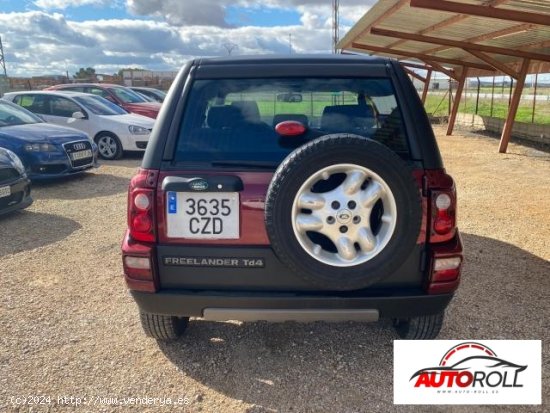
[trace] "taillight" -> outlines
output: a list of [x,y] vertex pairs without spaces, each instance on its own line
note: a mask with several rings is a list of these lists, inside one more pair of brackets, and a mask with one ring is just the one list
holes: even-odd
[[458,287],[462,260],[462,256],[459,256],[440,258],[436,255],[432,261],[432,268],[430,280],[427,290],[429,294],[440,294],[453,292]]
[[430,294],[442,294],[455,292],[460,282],[460,274],[462,262],[462,245],[460,235],[456,227],[456,191],[453,179],[442,169],[424,170],[423,183],[423,190],[428,198],[428,223],[429,233],[427,249],[428,253],[429,273],[425,280],[425,290]]
[[130,235],[134,240],[146,242],[154,242],[156,239],[155,226],[155,189],[158,177],[158,171],[152,170],[140,169],[137,174],[132,179],[130,183],[128,197],[128,224]]
[[157,291],[158,287],[158,281],[155,275],[155,251],[153,245],[137,242],[126,233],[122,243],[122,259],[125,279],[129,289],[138,291],[151,292]]
[[448,193],[437,193],[434,200],[435,208],[435,214],[433,224],[433,229],[435,233],[441,236],[452,234],[455,227],[455,221],[454,208],[452,208],[452,204],[451,197]]
[[430,232],[429,243],[439,243],[449,241],[455,236],[456,230],[456,190],[452,179],[441,170],[439,179],[435,179],[431,177],[432,182],[429,191],[431,201],[430,210]]
[[432,275],[432,282],[442,282],[453,281],[457,279],[459,275],[462,258],[463,257],[457,256],[456,257],[440,258],[435,258],[433,262]]
[[426,289],[429,294],[439,294],[450,293],[456,290],[460,281],[460,275],[463,257],[462,253],[463,249],[460,236],[457,232],[454,238],[450,241],[446,243],[438,244],[431,246],[430,259],[429,257],[430,267],[430,273],[427,282]]

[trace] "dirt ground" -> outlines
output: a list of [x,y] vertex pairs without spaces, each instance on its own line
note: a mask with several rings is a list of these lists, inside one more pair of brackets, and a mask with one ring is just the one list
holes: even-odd
[[[388,321],[377,324],[292,324],[192,322],[185,337],[172,344],[160,344],[143,336],[135,307],[122,280],[119,247],[125,225],[127,183],[139,164],[137,157],[103,164],[97,171],[61,182],[34,186],[35,203],[27,210],[0,219],[0,411],[127,411],[129,407],[98,404],[96,397],[141,397],[188,398],[187,412],[404,412],[490,412],[549,411],[550,381],[549,375],[550,257],[550,154],[512,143],[506,156],[497,154],[498,140],[469,134],[444,137],[444,129],[436,128],[446,167],[457,181],[459,197],[459,221],[467,253],[462,284],[448,311],[441,339],[543,339],[543,406],[501,407],[393,406],[392,340],[396,339]],[[50,396],[51,405],[14,407],[12,396]],[[87,398],[88,406],[62,405],[62,396]],[[158,407],[141,407],[136,411],[158,411]]]

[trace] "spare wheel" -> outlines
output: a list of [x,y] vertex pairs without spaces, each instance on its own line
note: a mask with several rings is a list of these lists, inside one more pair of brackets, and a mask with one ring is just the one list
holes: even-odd
[[395,271],[408,257],[415,245],[421,228],[422,210],[419,188],[407,163],[387,147],[373,140],[358,135],[342,134],[333,134],[318,138],[295,150],[283,161],[274,174],[267,194],[265,220],[268,235],[273,249],[281,261],[298,275],[321,289],[338,290],[353,290],[367,287]]

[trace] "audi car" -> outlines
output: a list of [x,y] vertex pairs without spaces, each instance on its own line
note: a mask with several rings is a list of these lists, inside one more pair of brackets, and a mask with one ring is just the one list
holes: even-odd
[[0,147],[0,216],[11,212],[28,207],[32,203],[32,199],[30,195],[30,181],[26,174],[24,166],[18,156],[13,152],[7,149]]
[[39,180],[56,178],[79,173],[98,166],[97,162],[98,146],[85,134],[75,129],[46,123],[41,118],[26,110],[6,100],[0,99],[0,146],[14,152],[20,159],[30,180]]

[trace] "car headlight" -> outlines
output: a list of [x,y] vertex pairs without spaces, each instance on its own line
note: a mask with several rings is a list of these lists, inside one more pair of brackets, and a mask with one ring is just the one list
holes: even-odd
[[8,157],[12,162],[13,165],[18,172],[23,175],[25,172],[25,167],[20,158],[13,152],[9,150],[4,148],[0,148],[0,151],[6,153]]
[[37,143],[33,144],[26,144],[24,145],[24,149],[28,152],[53,152],[57,151],[57,149],[54,145],[47,143]]
[[130,125],[129,128],[130,133],[136,135],[146,135],[150,134],[151,130],[146,128],[134,125]]

